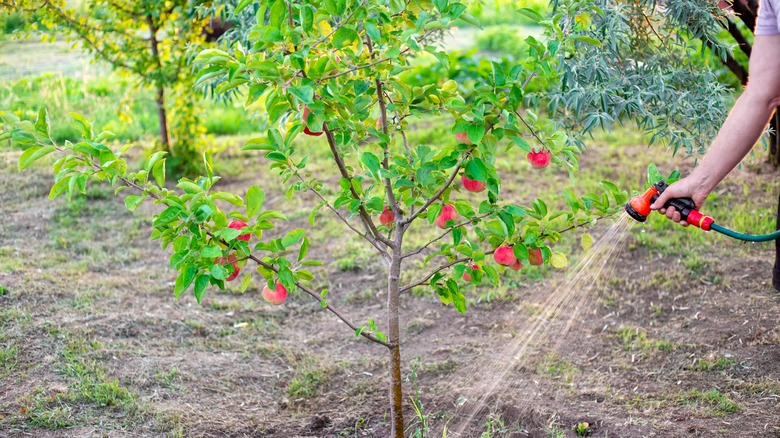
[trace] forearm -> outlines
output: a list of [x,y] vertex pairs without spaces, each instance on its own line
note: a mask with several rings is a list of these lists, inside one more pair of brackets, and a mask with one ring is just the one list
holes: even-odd
[[710,191],[743,159],[760,137],[775,109],[774,103],[766,95],[763,91],[754,91],[749,84],[746,90],[736,103],[723,125],[708,151],[691,175],[700,180],[704,189]]
[[706,155],[691,175],[699,183],[701,188],[709,192],[742,160],[759,138],[780,101],[780,35],[756,36],[750,62],[750,78],[746,88],[724,123]]

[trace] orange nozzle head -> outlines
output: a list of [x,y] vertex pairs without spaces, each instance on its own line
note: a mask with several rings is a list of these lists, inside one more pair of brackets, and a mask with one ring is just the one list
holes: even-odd
[[640,222],[644,222],[651,211],[650,206],[652,203],[652,198],[660,193],[655,186],[651,186],[646,192],[631,199],[626,205],[626,211],[631,217]]

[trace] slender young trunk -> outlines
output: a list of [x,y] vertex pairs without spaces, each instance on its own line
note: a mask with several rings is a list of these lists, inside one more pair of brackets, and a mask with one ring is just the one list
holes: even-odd
[[[165,107],[164,88],[157,78],[156,100],[159,123],[159,131],[162,144],[165,150],[170,151],[170,145],[171,141],[169,132],[167,115]],[[150,41],[151,51],[158,70],[162,69],[157,38],[156,39],[157,30],[153,18],[150,14],[147,18],[147,23],[149,27],[150,35]]]
[[388,280],[388,301],[387,305],[388,319],[388,338],[390,357],[389,367],[391,383],[390,389],[391,409],[391,436],[395,438],[404,438],[403,400],[401,370],[399,315],[399,301],[400,289],[399,285],[401,266],[401,244],[403,236],[403,230],[397,229],[392,251]]
[[780,133],[777,132],[780,127],[780,107],[778,107],[775,112],[775,113],[770,121],[770,126],[773,132],[769,139],[769,161],[775,168],[780,167]]

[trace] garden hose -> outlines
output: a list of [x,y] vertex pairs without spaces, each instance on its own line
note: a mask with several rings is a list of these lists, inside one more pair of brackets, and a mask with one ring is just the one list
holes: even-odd
[[[712,217],[704,215],[696,210],[694,201],[690,198],[674,198],[669,200],[665,203],[664,208],[673,207],[681,213],[681,218],[689,224],[706,231],[712,230],[732,238],[744,241],[757,242],[763,242],[775,240],[780,238],[780,230],[766,234],[756,235],[737,232],[716,224]],[[633,198],[626,204],[625,208],[627,213],[634,219],[640,222],[644,222],[651,211],[650,206],[668,186],[665,181],[658,181],[644,193]]]

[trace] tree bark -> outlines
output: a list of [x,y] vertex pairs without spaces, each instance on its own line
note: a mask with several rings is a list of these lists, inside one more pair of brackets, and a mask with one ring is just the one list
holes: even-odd
[[[780,137],[778,130],[780,127],[780,107],[778,107],[770,121],[770,127],[773,129],[769,139],[769,162],[776,168],[780,167]],[[778,217],[780,217],[780,209],[778,212]]]
[[[161,142],[165,150],[170,151],[170,147],[171,141],[169,131],[167,115],[164,96],[165,92],[164,88],[158,76],[156,91],[156,100],[159,123],[159,131]],[[150,34],[150,44],[153,57],[157,66],[158,70],[162,70],[162,66],[159,53],[158,41],[156,37],[157,30],[152,15],[146,16]]]
[[391,383],[390,390],[391,412],[391,436],[395,438],[404,438],[403,394],[402,389],[400,344],[399,313],[400,277],[402,254],[402,244],[403,231],[399,226],[396,230],[396,235],[393,244],[390,268],[388,278],[388,301],[387,305],[388,319],[388,338],[390,357],[389,367]]

